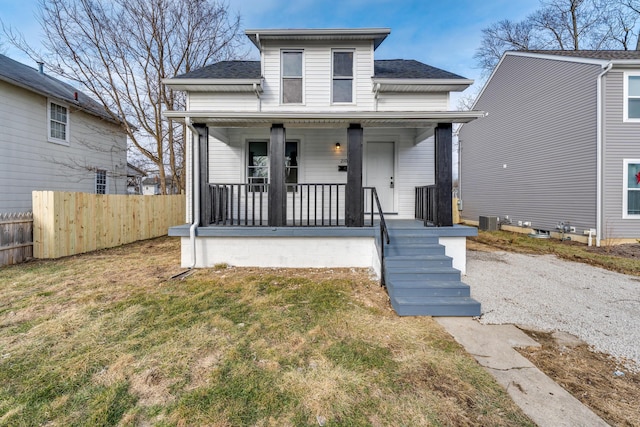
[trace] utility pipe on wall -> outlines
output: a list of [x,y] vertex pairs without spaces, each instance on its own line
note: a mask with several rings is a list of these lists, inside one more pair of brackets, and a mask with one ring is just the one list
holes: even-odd
[[187,126],[190,130],[192,134],[191,143],[192,141],[192,189],[192,223],[189,230],[190,242],[192,253],[192,263],[189,269],[195,268],[197,259],[196,256],[196,230],[199,225],[200,219],[199,209],[200,211],[199,171],[196,170],[199,163],[199,149],[198,144],[200,135],[197,129],[193,125],[191,118],[187,116],[185,120]]
[[602,82],[605,74],[611,69],[613,65],[612,63],[608,63],[597,77],[597,159],[597,180],[596,203],[596,245],[598,248],[601,244],[602,234],[602,180],[603,176],[602,167],[603,146],[602,133]]

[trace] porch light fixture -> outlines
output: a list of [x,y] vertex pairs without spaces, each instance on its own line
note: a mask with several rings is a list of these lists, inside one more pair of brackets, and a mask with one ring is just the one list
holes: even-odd
[[341,147],[341,145],[338,141],[337,143],[336,141],[335,146],[336,151],[339,151]]

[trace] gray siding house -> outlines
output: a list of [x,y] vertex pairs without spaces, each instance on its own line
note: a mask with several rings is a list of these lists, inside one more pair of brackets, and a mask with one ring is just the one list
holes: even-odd
[[463,201],[463,219],[474,222],[481,216],[498,216],[502,223],[550,232],[557,231],[559,223],[566,225],[575,240],[591,234],[597,244],[634,241],[640,236],[640,51],[532,51],[505,53],[477,99],[473,108],[488,112],[488,116],[462,126],[459,132],[460,152],[460,194]]
[[95,101],[70,85],[45,74],[42,66],[37,70],[0,54],[0,213],[10,213],[30,211],[32,207],[32,190],[68,191],[107,194],[127,194],[126,136],[118,120],[113,118]]

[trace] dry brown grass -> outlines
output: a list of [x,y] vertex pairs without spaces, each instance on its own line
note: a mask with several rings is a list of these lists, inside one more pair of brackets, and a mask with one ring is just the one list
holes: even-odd
[[219,267],[199,270],[184,280],[168,280],[180,270],[178,240],[163,238],[105,251],[53,261],[35,262],[0,270],[0,285],[3,296],[0,312],[0,425],[35,425],[39,424],[268,426],[331,425],[440,425],[461,426],[484,425],[533,425],[485,371],[431,318],[399,318],[390,308],[384,292],[365,269],[268,269]]

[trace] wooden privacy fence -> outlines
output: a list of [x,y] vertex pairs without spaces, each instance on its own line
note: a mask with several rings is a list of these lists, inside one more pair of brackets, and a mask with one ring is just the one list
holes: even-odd
[[185,200],[184,195],[153,196],[119,195],[101,195],[86,193],[42,191],[34,191],[32,195],[33,205],[33,257],[38,258],[57,258],[116,246],[140,240],[166,235],[169,227],[185,223]]
[[20,263],[33,256],[32,237],[33,216],[29,211],[25,213],[10,213],[0,214],[0,266]]

